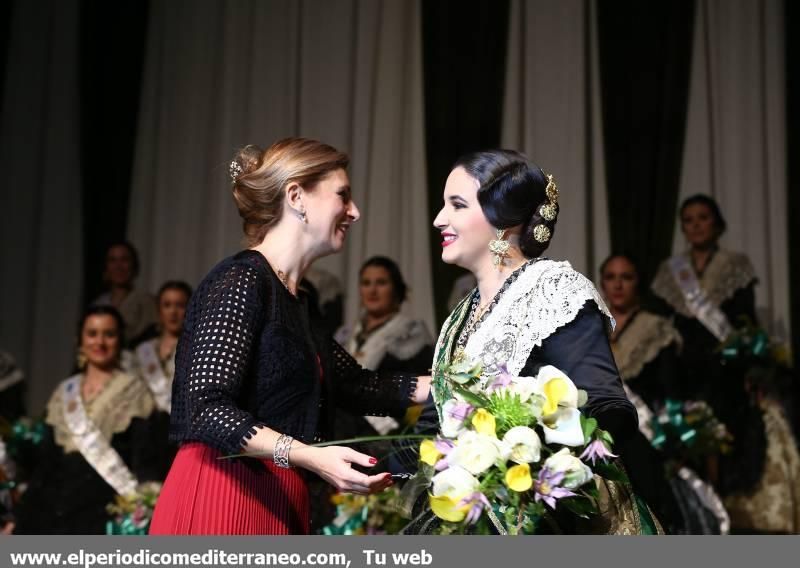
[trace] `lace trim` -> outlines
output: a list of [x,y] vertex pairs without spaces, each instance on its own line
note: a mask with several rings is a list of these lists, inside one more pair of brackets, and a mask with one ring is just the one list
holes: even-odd
[[645,365],[654,360],[663,349],[675,342],[680,348],[683,339],[668,319],[645,311],[640,311],[626,327],[617,340],[612,343],[612,349],[616,363],[622,379],[627,380],[635,379],[641,372]]
[[479,359],[483,362],[485,375],[491,376],[497,373],[497,365],[505,362],[510,374],[519,374],[527,361],[532,350],[560,328],[574,320],[579,312],[589,300],[594,301],[613,327],[614,321],[602,298],[593,285],[586,277],[572,268],[569,262],[560,262],[544,259],[527,265],[499,300],[494,308],[467,341],[466,352],[472,359]]
[[[703,274],[699,279],[700,286],[706,293],[708,299],[713,305],[718,307],[725,301],[729,299],[739,290],[756,281],[756,274],[751,262],[746,255],[720,249],[715,253]],[[693,318],[693,314],[686,305],[683,294],[674,279],[668,265],[668,261],[663,261],[651,286],[652,291],[657,295],[662,298],[679,313],[686,317]],[[689,253],[680,253],[686,255]]]
[[[138,377],[119,370],[108,382],[101,393],[91,401],[85,404],[86,414],[106,439],[110,441],[114,434],[126,431],[134,418],[148,418],[157,407],[148,386]],[[60,383],[49,400],[47,407],[46,423],[53,427],[55,443],[61,447],[65,453],[79,451],[75,445],[63,413],[62,388]]]
[[409,359],[418,353],[423,348],[432,344],[433,340],[423,321],[414,320],[403,314],[398,313],[387,322],[379,329],[374,331],[367,339],[359,351],[356,347],[356,338],[363,328],[360,321],[351,331],[344,327],[337,333],[336,338],[356,360],[362,367],[372,370],[377,368],[387,353],[401,360]]

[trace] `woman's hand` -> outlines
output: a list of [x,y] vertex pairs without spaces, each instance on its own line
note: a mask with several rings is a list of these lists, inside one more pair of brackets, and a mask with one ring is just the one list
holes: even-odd
[[313,472],[335,487],[339,491],[361,494],[379,493],[393,484],[390,472],[370,476],[353,469],[352,464],[368,467],[374,466],[377,460],[367,455],[343,446],[313,447],[308,446],[291,450],[290,459],[293,463]]
[[417,381],[416,390],[413,396],[413,404],[424,404],[427,400],[430,391],[432,378],[429,374],[425,376],[418,376]]

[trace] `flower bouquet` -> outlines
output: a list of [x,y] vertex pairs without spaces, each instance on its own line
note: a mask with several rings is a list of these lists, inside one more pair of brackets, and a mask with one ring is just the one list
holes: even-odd
[[599,428],[595,419],[583,416],[579,409],[588,400],[585,391],[579,390],[565,374],[553,366],[543,366],[536,377],[511,376],[503,365],[496,377],[483,378],[481,365],[463,360],[440,370],[452,393],[452,398],[444,402],[441,413],[441,434],[434,440],[424,440],[420,447],[421,469],[431,477],[428,500],[432,511],[441,521],[439,532],[445,534],[468,533],[533,534],[544,520],[551,520],[548,512],[563,508],[580,517],[587,518],[598,513],[598,490],[593,480],[595,474],[616,481],[626,481],[625,474],[610,461],[613,440],[609,433]]
[[753,400],[759,401],[766,396],[782,403],[792,398],[794,385],[790,350],[786,342],[772,336],[762,327],[758,326],[746,317],[740,317],[738,326],[718,347],[719,356],[724,365],[741,369],[745,388],[750,394]]
[[703,471],[709,457],[727,454],[732,450],[733,438],[723,423],[718,420],[710,406],[705,401],[679,401],[667,399],[663,407],[652,419],[651,423],[653,434],[652,445],[666,454],[668,460],[676,466],[687,464],[699,471]]
[[147,482],[139,485],[135,493],[126,495],[117,495],[114,502],[106,506],[106,510],[114,518],[106,523],[106,535],[146,535],[150,524],[157,499],[161,490],[162,484],[158,482]]

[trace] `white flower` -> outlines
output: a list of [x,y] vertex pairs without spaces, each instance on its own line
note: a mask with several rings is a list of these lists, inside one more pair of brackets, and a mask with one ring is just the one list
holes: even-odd
[[536,378],[535,392],[541,395],[546,399],[543,408],[543,413],[545,417],[554,414],[560,408],[578,408],[579,398],[578,389],[567,375],[555,367],[550,365],[542,366]]
[[544,466],[554,472],[563,472],[565,475],[563,486],[569,489],[573,489],[577,488],[591,480],[593,476],[592,470],[583,462],[578,458],[571,454],[567,448],[563,448],[558,452],[551,456],[545,461]]
[[479,482],[474,476],[464,469],[457,466],[452,465],[447,469],[438,473],[432,478],[432,494],[437,497],[444,496],[459,499],[478,490],[479,486]]
[[563,408],[558,410],[555,414],[549,416],[547,421],[541,422],[545,437],[545,442],[549,444],[558,444],[570,446],[582,446],[584,443],[584,436],[580,421],[581,413],[577,409],[571,408]]
[[538,435],[533,429],[523,426],[519,426],[509,429],[502,440],[510,449],[510,453],[509,458],[517,464],[536,462],[540,461],[541,442]]
[[448,455],[448,463],[463,468],[472,474],[477,475],[487,470],[501,458],[501,447],[497,439],[471,430],[467,430],[459,435],[456,446]]
[[464,429],[466,417],[472,409],[471,405],[465,402],[455,399],[449,399],[444,404],[442,408],[442,422],[441,427],[442,435],[448,438],[454,438],[458,436],[460,432]]
[[537,381],[534,377],[521,377],[513,377],[511,384],[507,387],[510,392],[519,396],[522,403],[523,402],[527,402],[535,392]]
[[543,407],[546,401],[546,400],[542,395],[538,394],[534,394],[530,399],[528,403],[530,409],[533,415],[537,420],[541,419],[543,412]]

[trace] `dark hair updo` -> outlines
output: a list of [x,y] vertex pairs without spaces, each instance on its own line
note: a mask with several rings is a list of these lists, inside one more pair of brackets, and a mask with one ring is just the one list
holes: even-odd
[[399,307],[407,298],[408,288],[404,280],[401,272],[397,264],[389,258],[384,256],[374,256],[363,263],[358,275],[363,275],[364,270],[369,267],[374,266],[383,268],[387,271],[392,285],[393,297]]
[[78,328],[78,344],[81,346],[83,329],[88,319],[93,316],[110,316],[115,321],[117,328],[120,345],[124,345],[124,321],[119,311],[111,305],[92,305],[85,309],[80,318]]
[[184,281],[176,280],[170,280],[161,285],[157,294],[157,298],[159,302],[166,291],[172,290],[181,292],[186,295],[187,300],[191,298],[192,293],[192,289],[190,285]]
[[682,218],[684,212],[687,207],[698,204],[706,206],[710,211],[714,220],[715,227],[717,228],[718,236],[722,235],[726,231],[727,224],[722,214],[718,203],[710,196],[702,194],[697,194],[685,199],[682,203],[679,210],[679,216]]
[[640,288],[644,280],[641,267],[635,256],[631,252],[622,250],[624,251],[615,252],[611,253],[601,264],[599,270],[599,274],[601,281],[603,278],[608,264],[613,260],[620,258],[625,260],[631,264],[634,270],[637,280],[636,294],[640,292],[639,288]]
[[132,277],[135,278],[138,276],[140,269],[140,261],[138,251],[132,243],[126,240],[114,240],[106,248],[106,258],[105,262],[107,262],[107,258],[112,248],[121,247],[127,251],[131,259],[132,271]]
[[[504,229],[521,225],[520,246],[522,253],[529,258],[539,257],[548,247],[554,233],[558,210],[556,204],[556,217],[549,221],[542,216],[541,209],[549,200],[546,194],[548,180],[541,168],[532,162],[522,153],[511,150],[488,150],[465,155],[456,162],[454,168],[461,167],[481,184],[478,190],[478,200],[487,219],[495,228]],[[550,237],[544,242],[538,242],[534,236],[534,229],[541,224],[549,230]]]

